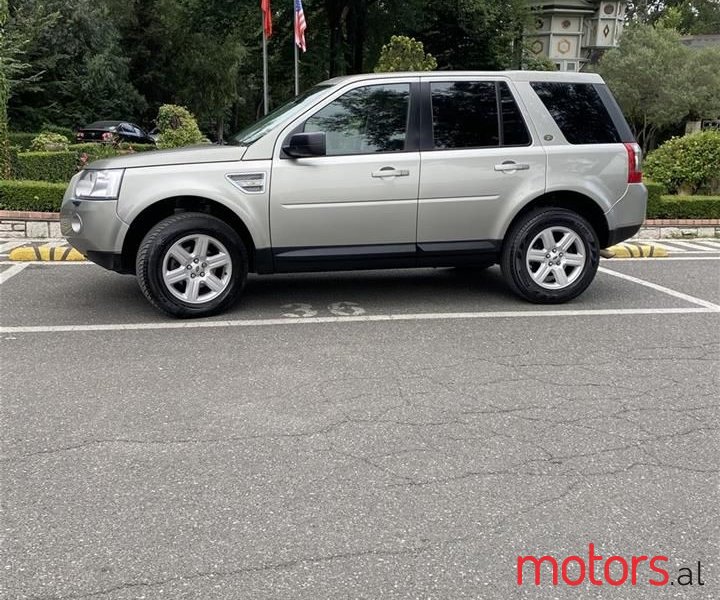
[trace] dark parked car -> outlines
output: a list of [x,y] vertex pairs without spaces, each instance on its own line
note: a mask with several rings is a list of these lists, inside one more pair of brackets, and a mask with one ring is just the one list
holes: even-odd
[[132,123],[120,121],[97,121],[77,130],[76,139],[78,143],[87,142],[111,142],[114,138],[118,138],[122,141],[144,144],[155,144],[155,139],[144,130],[138,126]]

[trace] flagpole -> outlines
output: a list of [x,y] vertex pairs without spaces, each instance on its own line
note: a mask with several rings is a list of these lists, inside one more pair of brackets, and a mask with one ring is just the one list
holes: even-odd
[[264,114],[267,115],[269,111],[269,99],[268,76],[268,67],[267,44],[267,39],[264,27],[263,28],[263,94]]
[[297,43],[294,43],[294,63],[295,85],[295,96],[299,96],[299,58],[298,47]]

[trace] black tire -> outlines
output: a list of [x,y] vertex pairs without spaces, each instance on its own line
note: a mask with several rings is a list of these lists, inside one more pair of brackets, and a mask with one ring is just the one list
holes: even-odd
[[[228,225],[214,216],[201,213],[192,213],[188,212],[173,215],[161,221],[150,230],[141,242],[136,258],[136,274],[140,289],[152,305],[164,313],[180,318],[206,317],[221,312],[237,301],[244,287],[248,270],[248,261],[247,250],[237,233]],[[223,244],[230,258],[230,273],[223,289],[217,296],[205,302],[200,301],[193,303],[184,301],[173,294],[163,279],[164,262],[167,253],[174,244],[186,237],[194,235],[206,235]]]
[[[545,207],[530,212],[517,221],[509,231],[504,241],[501,260],[501,268],[506,281],[513,292],[532,303],[555,304],[566,302],[580,295],[594,279],[599,263],[599,242],[596,232],[586,219],[573,211],[561,208]],[[580,271],[575,275],[575,267],[562,267],[569,269],[571,274],[569,278],[576,277],[560,289],[549,289],[536,282],[526,261],[532,243],[542,232],[554,227],[567,229],[576,234],[584,246],[585,262]],[[555,281],[554,275],[550,275],[544,285],[561,285],[561,281]],[[558,258],[554,254],[549,260]]]

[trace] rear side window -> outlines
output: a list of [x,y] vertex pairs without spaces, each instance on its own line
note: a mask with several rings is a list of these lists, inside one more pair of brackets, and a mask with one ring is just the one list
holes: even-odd
[[439,149],[495,147],[503,145],[529,145],[530,137],[521,113],[508,87],[504,82],[482,81],[460,81],[458,82],[434,82],[430,84],[432,112],[433,148]]
[[495,86],[494,82],[463,82],[431,83],[434,149],[483,147],[499,145],[498,115]]
[[530,136],[519,108],[516,103],[506,83],[502,82],[499,85],[502,120],[502,145],[509,146],[530,144]]
[[570,144],[589,144],[618,143],[622,141],[614,122],[594,85],[590,84],[550,82],[532,82],[531,86],[539,97],[552,116],[565,137]]

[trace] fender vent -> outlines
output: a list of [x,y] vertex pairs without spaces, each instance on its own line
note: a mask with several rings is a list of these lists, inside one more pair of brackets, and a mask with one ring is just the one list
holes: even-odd
[[260,194],[265,192],[265,186],[266,176],[265,172],[257,172],[253,173],[239,173],[226,175],[226,177],[232,184],[243,192],[249,194]]

